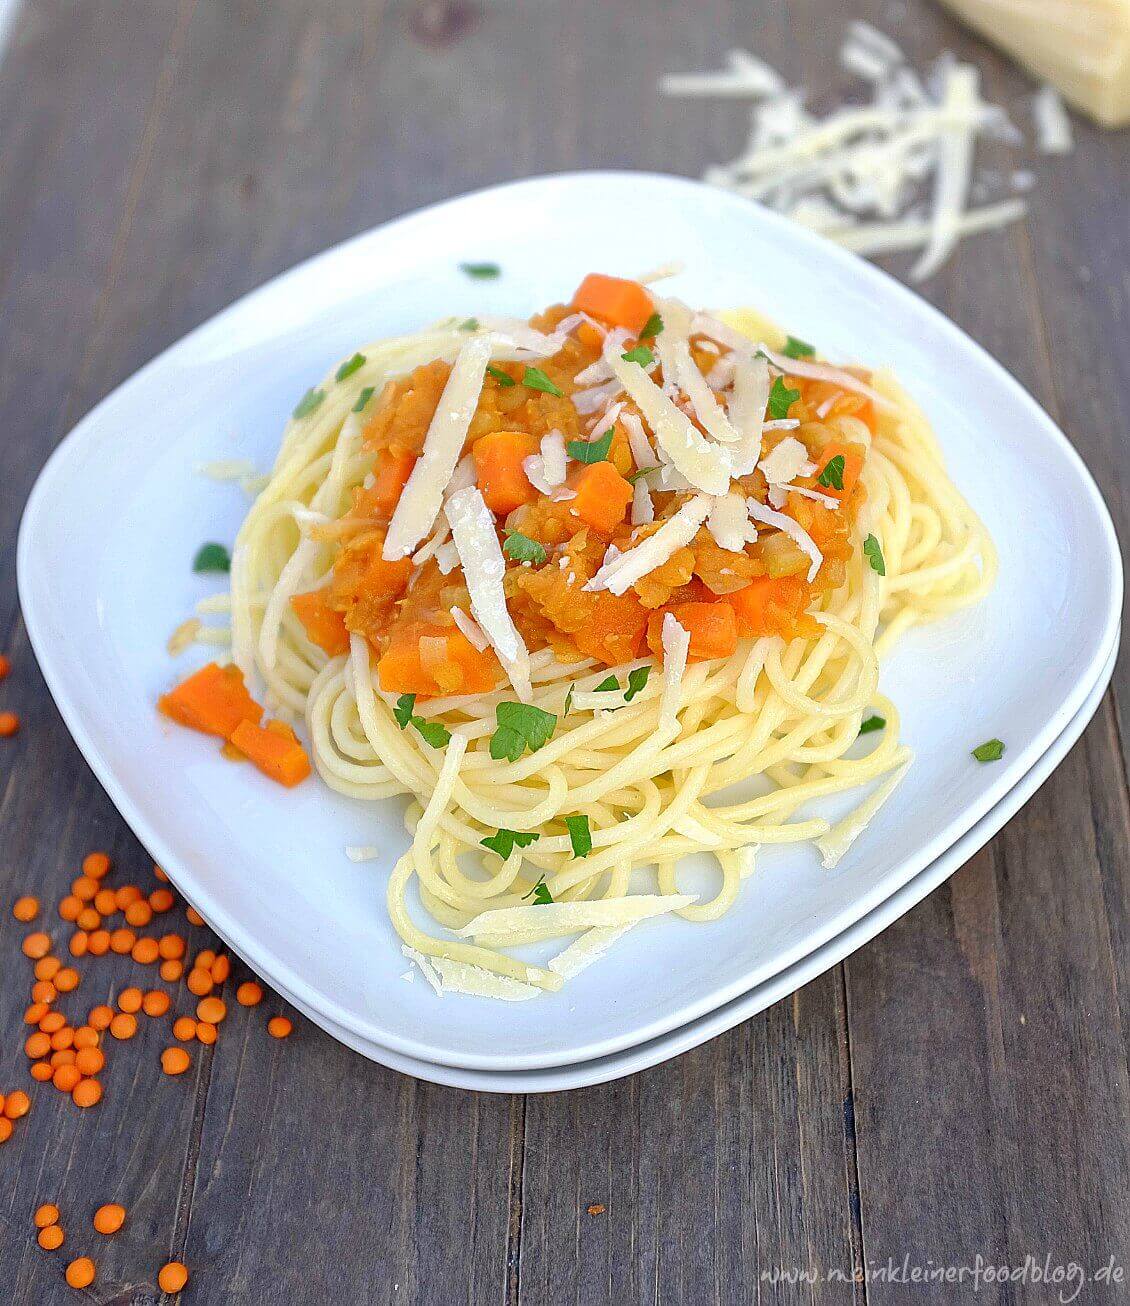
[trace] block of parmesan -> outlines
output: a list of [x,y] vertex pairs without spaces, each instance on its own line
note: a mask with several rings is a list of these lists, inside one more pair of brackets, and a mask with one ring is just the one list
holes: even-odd
[[942,4],[979,33],[987,37],[1035,73],[1057,86],[1067,100],[1106,127],[1130,124],[1130,0],[941,0]]

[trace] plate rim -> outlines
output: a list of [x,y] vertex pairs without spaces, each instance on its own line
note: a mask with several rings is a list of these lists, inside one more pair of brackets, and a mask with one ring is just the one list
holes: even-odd
[[350,249],[477,200],[509,194],[559,188],[577,183],[647,184],[701,198],[786,233],[790,241],[843,268],[851,277],[879,286],[977,358],[1012,395],[1072,465],[1106,547],[1108,587],[1105,619],[1087,666],[1009,771],[1011,781],[990,783],[960,815],[918,850],[915,878],[967,832],[1017,785],[1079,710],[1102,667],[1119,620],[1123,582],[1122,562],[1113,523],[1098,485],[1070,440],[1027,390],[988,351],[941,312],[889,274],[757,204],[686,178],[620,169],[557,173],[498,184],[434,203],[359,233],[286,269],[199,324],[127,378],[81,418],[45,461],[25,506],[17,543],[17,584],[28,635],[48,687],[73,739],[117,809],[150,853],[167,869],[182,895],[197,907],[215,930],[269,982],[297,994],[345,1028],[417,1060],[481,1070],[537,1069],[597,1058],[662,1036],[734,1001],[824,946],[899,890],[891,874],[794,947],[726,985],[623,1033],[608,1036],[580,1048],[526,1054],[450,1051],[441,1057],[435,1045],[397,1035],[378,1036],[375,1022],[360,1020],[329,996],[314,990],[281,954],[249,932],[207,893],[194,896],[180,888],[181,882],[194,883],[187,857],[169,845],[131,796],[96,743],[67,687],[67,672],[58,663],[36,607],[32,547],[37,522],[62,467],[81,450],[107,407],[127,399],[175,352],[186,348],[203,333],[215,330],[279,285]]

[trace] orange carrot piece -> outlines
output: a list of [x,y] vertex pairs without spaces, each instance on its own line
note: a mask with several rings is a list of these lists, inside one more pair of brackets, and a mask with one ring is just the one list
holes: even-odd
[[733,608],[726,601],[680,603],[652,613],[648,620],[647,635],[648,645],[657,658],[663,659],[662,626],[665,613],[670,612],[690,636],[688,660],[697,661],[728,657],[736,650],[738,635],[738,622]]
[[479,487],[488,506],[496,515],[505,516],[516,508],[531,501],[537,495],[522,466],[523,460],[538,451],[538,442],[526,433],[514,431],[496,431],[482,437],[473,445],[472,452]]
[[330,606],[323,589],[294,595],[291,599],[291,605],[302,624],[310,640],[332,657],[349,652],[349,635],[342,614]]
[[569,503],[569,511],[602,536],[609,536],[622,521],[633,496],[633,489],[630,483],[618,473],[610,462],[603,461],[584,466],[572,484],[577,496]]
[[804,581],[796,577],[760,577],[742,589],[726,596],[724,601],[735,612],[739,634],[745,638],[790,633],[807,602],[809,591]]
[[[861,445],[833,442],[825,446],[820,453],[816,475],[818,491],[840,500],[848,498],[856,486],[862,471],[864,460],[864,452]],[[834,486],[820,483],[819,478],[831,460],[839,455],[845,459],[842,474],[842,491]]]
[[648,291],[638,282],[597,273],[586,275],[573,298],[573,307],[615,327],[624,327],[637,337],[654,311],[654,302]]
[[245,686],[242,673],[234,666],[223,667],[211,662],[158,700],[159,709],[172,720],[201,732],[228,739],[241,722],[258,724],[264,710],[251,697]]
[[311,768],[308,756],[297,738],[288,728],[286,733],[273,727],[284,723],[271,722],[265,727],[244,720],[235,728],[230,742],[250,759],[255,766],[267,776],[288,788],[296,785],[309,776]]
[[[457,629],[450,630],[426,625],[413,625],[394,634],[378,664],[379,686],[387,692],[416,694],[427,697],[453,693],[484,693],[496,688],[500,677],[500,667],[491,649],[480,651]],[[443,642],[437,658],[424,658],[424,639]]]

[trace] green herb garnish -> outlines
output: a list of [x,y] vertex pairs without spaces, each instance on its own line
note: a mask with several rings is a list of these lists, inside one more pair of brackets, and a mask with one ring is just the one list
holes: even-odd
[[418,732],[431,747],[438,749],[447,745],[450,741],[451,735],[449,730],[441,723],[437,721],[429,721],[418,716],[412,716],[411,723]]
[[978,762],[983,763],[993,762],[1001,759],[1005,750],[1005,744],[1000,740],[995,738],[987,741],[972,750],[972,755]]
[[873,570],[881,576],[885,576],[886,572],[884,558],[879,541],[873,534],[869,534],[863,545],[863,550],[868,559]]
[[611,426],[599,439],[592,441],[577,440],[568,442],[566,449],[569,456],[576,461],[586,464],[592,464],[607,460],[610,451],[614,430]]
[[539,565],[543,564],[547,558],[547,553],[544,547],[538,542],[516,531],[506,530],[502,547],[504,554],[519,562],[527,562]]
[[886,720],[879,715],[873,715],[862,721],[859,730],[859,735],[869,734],[884,729],[886,725]]
[[496,729],[491,737],[489,748],[491,759],[516,762],[527,748],[532,753],[537,751],[549,741],[557,724],[557,716],[532,705],[504,701],[496,706]]
[[563,397],[563,392],[552,382],[542,369],[526,365],[521,382],[526,386],[535,390],[559,397]]
[[501,269],[498,264],[490,262],[475,263],[465,262],[459,265],[464,274],[474,279],[495,279],[501,275]]
[[544,872],[528,893],[523,896],[523,900],[532,897],[533,905],[545,905],[552,904],[554,900],[545,883]]
[[588,857],[593,847],[588,815],[577,815],[563,817],[568,829],[574,857]]
[[575,684],[570,684],[565,698],[562,715],[565,716],[571,711],[575,689]]
[[818,484],[827,488],[833,488],[843,491],[843,477],[845,466],[845,457],[840,453],[831,458],[822,470],[818,478]]
[[628,686],[624,694],[625,703],[631,702],[636,695],[643,690],[647,683],[652,670],[651,664],[633,669],[628,676]]
[[321,388],[311,388],[304,395],[294,409],[292,414],[293,418],[298,419],[306,417],[318,408],[326,395]]
[[640,333],[640,339],[649,338],[653,338],[662,332],[664,325],[662,318],[659,313],[653,312],[644,326]]
[[495,852],[504,860],[508,858],[515,847],[523,848],[531,845],[540,837],[538,833],[530,832],[518,832],[503,828],[500,828],[495,835],[486,837],[480,840],[481,845]]
[[366,386],[360,391],[356,402],[351,411],[358,413],[362,411],[365,407],[375,391],[375,387],[371,386]]
[[361,368],[367,360],[365,355],[357,352],[349,359],[341,364],[335,375],[335,379],[339,382],[345,379]]
[[594,688],[593,692],[614,692],[619,691],[620,687],[619,683],[615,675],[611,675]]
[[636,363],[645,368],[650,366],[654,361],[653,351],[645,345],[639,344],[621,355],[624,361]]
[[628,474],[625,479],[634,486],[636,482],[653,472],[660,469],[653,467],[651,468],[639,469]]
[[476,318],[472,317],[467,319],[460,324],[458,330],[466,332],[473,332],[479,329],[480,324]]
[[497,365],[491,364],[486,369],[489,375],[498,381],[501,386],[505,388],[514,386],[517,381]]
[[231,563],[230,553],[226,547],[218,543],[210,543],[203,544],[196,554],[193,563],[193,571],[197,573],[219,572],[230,573]]
[[800,398],[800,391],[791,389],[787,387],[782,377],[779,375],[774,378],[768,401],[768,415],[771,420],[781,420],[787,418],[790,406]]
[[801,339],[789,335],[781,352],[789,358],[798,359],[815,356],[816,351],[814,347]]
[[416,698],[413,692],[399,695],[393,712],[394,718],[402,731],[406,729],[412,719]]

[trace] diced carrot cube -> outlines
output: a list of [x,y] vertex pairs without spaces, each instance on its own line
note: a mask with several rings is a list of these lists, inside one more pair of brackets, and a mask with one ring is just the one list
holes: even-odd
[[415,625],[395,632],[378,663],[378,680],[382,691],[394,693],[412,693],[426,697],[456,693],[467,694],[488,692],[496,687],[500,672],[498,660],[490,649],[480,651],[457,629]]
[[841,500],[848,498],[856,486],[862,472],[864,460],[864,451],[861,445],[835,442],[831,442],[823,448],[819,456],[816,475],[819,482],[819,478],[833,458],[842,456],[844,460],[842,475],[842,489],[838,489],[834,485],[819,483],[819,492]]
[[514,431],[497,431],[481,437],[472,447],[472,455],[476,470],[477,482],[487,506],[497,515],[505,516],[516,508],[533,500],[537,495],[523,468],[523,460],[538,451],[538,442],[526,433]]
[[648,291],[639,282],[592,272],[586,276],[574,295],[573,307],[615,327],[623,327],[638,337],[654,311],[654,302]]
[[647,635],[649,646],[656,657],[662,658],[662,626],[665,613],[670,612],[690,636],[688,660],[697,661],[729,657],[736,649],[738,637],[737,621],[734,610],[727,602],[720,601],[705,603],[681,603],[651,614],[648,625]]
[[257,725],[264,711],[252,698],[245,685],[242,672],[233,665],[222,667],[213,662],[206,665],[158,700],[159,711],[180,724],[229,740],[238,725],[245,721]]
[[808,600],[809,589],[801,578],[788,576],[779,578],[761,577],[742,589],[726,596],[724,601],[736,614],[738,634],[747,638],[791,633]]
[[633,489],[630,483],[618,473],[612,462],[602,461],[584,466],[571,484],[577,495],[569,504],[569,512],[603,536],[608,537],[624,519],[627,508],[633,497]]
[[267,776],[286,787],[293,787],[309,776],[311,768],[308,756],[292,730],[284,722],[270,721],[263,727],[244,720],[235,728],[230,742]]

